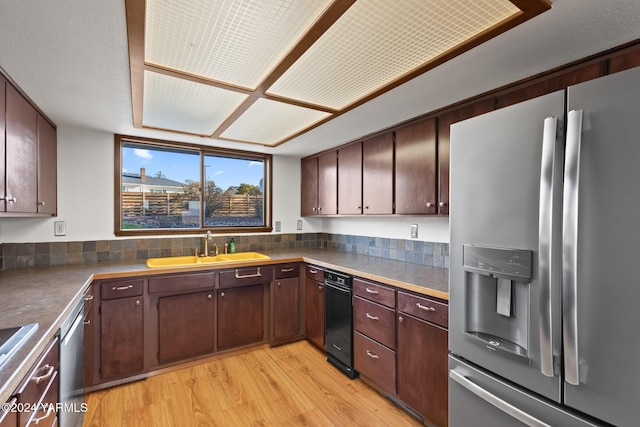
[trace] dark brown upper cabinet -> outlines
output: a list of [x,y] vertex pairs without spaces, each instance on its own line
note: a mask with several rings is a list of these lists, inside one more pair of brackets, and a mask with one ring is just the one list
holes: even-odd
[[393,169],[394,165],[393,146],[393,135],[390,131],[381,135],[368,139],[363,142],[363,192],[363,213],[371,215],[388,214],[393,214]]
[[395,214],[413,214],[420,215],[437,213],[437,152],[436,129],[436,118],[431,118],[397,129],[395,133]]
[[362,185],[363,179],[362,175],[363,171],[362,166],[363,157],[362,148],[362,141],[341,147],[338,151],[338,214],[346,215],[363,213],[362,204]]
[[56,178],[57,162],[56,158],[57,146],[56,129],[39,111],[28,98],[6,79],[0,75],[0,165],[0,213],[6,216],[55,215],[57,210],[57,182]]
[[330,152],[317,156],[302,159],[301,164],[301,216],[322,215],[335,215],[337,212],[337,151],[330,151]]

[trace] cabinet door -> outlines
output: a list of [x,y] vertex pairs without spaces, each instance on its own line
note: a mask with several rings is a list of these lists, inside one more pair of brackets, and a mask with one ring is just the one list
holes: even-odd
[[395,181],[396,185],[395,196],[395,214],[437,214],[437,205],[436,122],[435,118],[431,118],[396,130],[395,151]]
[[95,322],[93,321],[94,311],[93,306],[87,306],[85,302],[84,321],[84,380],[85,388],[94,385],[94,374],[93,374],[95,366],[94,362],[96,353],[95,352]]
[[37,113],[33,106],[12,86],[7,83],[6,90],[6,212],[35,213],[37,209],[37,144],[36,140],[37,124]]
[[450,152],[450,127],[453,123],[491,111],[495,109],[496,103],[495,98],[489,98],[444,114],[438,118],[438,188],[439,194],[438,201],[438,213],[444,215],[448,215],[450,210],[449,201],[449,174]]
[[264,336],[264,285],[260,284],[238,288],[219,290],[217,296],[217,337],[218,349],[222,350],[262,341]]
[[55,215],[57,211],[57,144],[56,129],[39,114],[37,117],[37,144],[38,150],[37,174],[38,178],[37,191],[37,212],[40,213]]
[[311,158],[305,158],[301,160],[301,216],[317,215],[318,197],[318,160],[316,156]]
[[300,282],[298,277],[292,277],[294,278],[276,279],[274,283],[273,300],[273,312],[274,316],[273,325],[273,335],[274,339],[278,339],[298,335],[300,331]]
[[190,294],[167,296],[158,298],[158,359],[161,364],[214,352],[214,310],[213,291]]
[[305,280],[305,333],[308,340],[321,349],[325,350],[325,309],[324,284],[306,277]]
[[338,214],[362,214],[362,141],[354,144],[348,145],[338,150]]
[[144,359],[143,336],[143,310],[142,297],[130,297],[105,301],[101,301],[101,330],[100,334],[101,350],[100,366],[101,378],[105,380],[128,376],[142,372]]
[[404,314],[398,313],[397,334],[398,343],[397,352],[397,385],[398,397],[404,402],[423,416],[428,424],[433,424],[440,427],[446,426],[448,422],[448,376],[447,353],[447,330]]
[[363,142],[363,214],[393,214],[393,138],[391,132],[372,138]]
[[318,157],[318,209],[317,213],[321,215],[333,215],[337,214],[337,151],[332,151]]

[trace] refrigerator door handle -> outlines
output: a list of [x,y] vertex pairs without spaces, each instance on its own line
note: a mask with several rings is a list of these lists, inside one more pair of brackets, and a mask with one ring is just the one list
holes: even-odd
[[449,374],[450,378],[477,396],[498,409],[527,425],[534,427],[552,427],[526,412],[518,408],[476,384],[460,373],[450,369]]
[[544,121],[541,162],[539,212],[539,237],[538,241],[540,297],[540,318],[539,322],[540,338],[540,353],[541,373],[548,377],[554,377],[554,370],[552,328],[551,276],[552,253],[552,215],[554,207],[553,179],[554,175],[558,119],[554,117],[548,117]]
[[563,235],[562,254],[563,260],[562,264],[563,312],[563,336],[565,380],[568,384],[579,385],[579,365],[577,323],[577,283],[578,215],[579,174],[583,110],[573,110],[568,113],[566,145],[566,154],[564,178],[563,207]]

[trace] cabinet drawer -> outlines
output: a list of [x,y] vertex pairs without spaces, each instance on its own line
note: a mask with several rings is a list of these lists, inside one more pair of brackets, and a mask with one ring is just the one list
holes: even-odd
[[324,272],[323,268],[311,265],[306,265],[305,268],[306,272],[306,276],[309,278],[319,282],[324,282]]
[[31,416],[26,425],[27,427],[42,426],[57,426],[55,423],[57,414],[56,409],[56,404],[58,401],[58,395],[59,379],[57,375],[49,384],[47,390],[46,390],[40,405],[38,405],[37,410],[25,414],[25,416]]
[[215,284],[215,275],[214,271],[209,273],[168,276],[149,278],[149,293],[157,293],[181,291],[213,289]]
[[[56,338],[50,344],[43,354],[42,358],[38,361],[19,387],[16,396],[18,403],[27,403],[31,405],[39,403],[51,386],[57,388],[57,382],[53,382],[57,380],[58,374],[58,339]],[[32,414],[32,412],[19,413],[20,425],[25,425],[27,420]]]
[[353,283],[353,288],[354,294],[366,299],[373,301],[391,308],[395,308],[395,290],[381,285],[358,278],[354,278]]
[[266,267],[256,266],[258,267],[237,268],[237,269],[222,271],[220,273],[220,288],[228,288],[270,282],[273,276],[273,267]]
[[368,301],[356,296],[353,299],[353,315],[354,329],[371,338],[372,338],[390,348],[395,348],[396,339],[395,326],[395,311],[381,305]]
[[405,313],[436,324],[445,328],[448,328],[448,305],[429,298],[420,297],[402,292],[398,292],[398,310]]
[[100,291],[101,299],[106,300],[137,296],[141,296],[143,293],[143,279],[127,279],[123,280],[111,281],[101,283]]
[[274,267],[275,271],[275,279],[280,279],[294,277],[299,277],[299,264],[284,264],[282,265],[278,265]]
[[363,376],[374,382],[385,391],[395,395],[396,392],[396,352],[391,350],[358,332],[354,332],[354,368]]

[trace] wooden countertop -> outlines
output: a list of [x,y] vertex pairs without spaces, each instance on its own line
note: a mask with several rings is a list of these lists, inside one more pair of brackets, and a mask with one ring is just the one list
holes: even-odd
[[12,357],[0,367],[0,403],[7,401],[58,330],[62,322],[70,313],[74,305],[81,297],[93,280],[100,279],[216,269],[290,262],[304,262],[340,271],[448,301],[448,270],[444,269],[344,252],[321,249],[300,249],[279,252],[273,251],[262,252],[271,257],[269,261],[244,262],[188,267],[149,269],[144,262],[134,263],[102,263],[68,266],[0,271],[0,328],[24,325],[30,323],[38,323],[38,328]]

